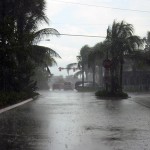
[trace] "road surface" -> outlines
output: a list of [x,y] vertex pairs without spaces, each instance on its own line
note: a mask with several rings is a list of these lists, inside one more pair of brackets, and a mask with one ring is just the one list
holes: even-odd
[[150,104],[149,102],[150,98],[150,94],[142,95],[131,95],[131,98],[127,100],[100,100],[95,97],[93,93],[80,93],[73,91],[42,91],[38,99],[28,103],[24,105],[11,110],[0,114],[0,150],[150,150]]

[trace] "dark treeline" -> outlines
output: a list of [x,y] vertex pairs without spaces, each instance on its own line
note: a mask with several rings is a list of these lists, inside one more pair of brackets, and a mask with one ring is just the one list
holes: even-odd
[[33,76],[40,68],[41,72],[48,72],[48,75],[50,75],[50,71],[48,66],[52,66],[55,62],[54,57],[59,57],[59,55],[53,50],[47,47],[38,46],[37,43],[45,37],[51,34],[55,34],[59,35],[58,31],[52,28],[48,28],[40,30],[38,30],[38,25],[42,23],[48,23],[48,18],[46,17],[44,12],[45,8],[45,0],[1,0],[0,3],[0,89],[1,93],[4,92],[21,92],[32,93],[36,88],[36,81]]

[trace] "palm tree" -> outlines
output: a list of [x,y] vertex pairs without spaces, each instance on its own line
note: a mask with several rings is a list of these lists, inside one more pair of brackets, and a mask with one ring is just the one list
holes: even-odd
[[69,76],[69,71],[73,68],[77,68],[78,67],[78,63],[71,63],[66,66],[68,74]]
[[[48,69],[46,70],[50,72],[49,68],[55,61],[53,57],[57,55],[56,52],[48,48],[38,46],[37,43],[45,36],[53,34],[58,35],[58,31],[52,28],[43,29],[38,31],[38,27],[39,23],[44,22],[48,23],[48,20],[44,13],[45,7],[45,0],[2,0],[0,3],[1,10],[0,17],[0,53],[1,61],[0,65],[2,69],[0,73],[4,75],[0,77],[0,90],[15,89],[21,90],[31,82],[30,77],[33,75],[35,66],[40,65]],[[42,55],[37,55],[40,53]],[[35,60],[35,56],[37,57]],[[5,32],[5,34],[2,33]],[[11,68],[10,66],[11,63]],[[18,84],[18,89],[17,87]]]
[[143,39],[146,45],[145,44],[145,49],[143,50],[148,51],[150,51],[150,32],[148,32],[147,35],[148,36],[143,38]]
[[99,66],[99,81],[100,79],[99,84],[103,85],[102,84],[103,76],[103,61],[106,57],[108,50],[108,45],[106,39],[105,41],[98,43],[93,47],[94,52],[96,57],[95,56],[96,61],[96,65]]
[[98,71],[99,79],[99,84],[102,85],[103,79],[103,61],[106,57],[109,45],[108,46],[106,39],[105,41],[98,43],[91,48],[92,49],[89,54],[88,59],[88,63],[90,68],[91,67],[93,71],[93,86],[95,82],[96,68],[97,67],[99,67],[99,73]]
[[144,54],[143,59],[144,57],[143,62],[144,60],[145,64],[150,65],[150,31],[149,33],[148,31],[147,36],[146,38],[145,36],[143,40],[145,45],[144,52]]
[[88,59],[88,67],[92,69],[93,77],[93,87],[95,87],[95,81],[96,67],[96,54],[94,50],[92,50],[89,52]]
[[123,69],[124,55],[128,53],[131,53],[136,49],[142,44],[142,39],[141,41],[140,37],[133,35],[133,26],[130,24],[123,22],[125,21],[118,22],[114,21],[112,26],[107,28],[107,39],[110,44],[110,52],[112,59],[111,76],[111,92],[115,92],[118,90],[122,91],[122,75]]
[[80,67],[82,71],[82,85],[84,88],[84,79],[85,81],[84,77],[84,73],[86,72],[86,76],[87,78],[88,64],[88,55],[91,49],[90,48],[88,45],[86,45],[82,47],[80,51],[80,56],[77,56],[78,61],[79,65],[79,69]]
[[81,78],[82,74],[82,70],[77,71],[74,75],[74,77],[79,77],[80,76]]

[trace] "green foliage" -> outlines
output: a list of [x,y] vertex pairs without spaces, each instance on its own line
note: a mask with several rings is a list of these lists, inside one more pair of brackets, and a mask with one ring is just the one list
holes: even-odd
[[46,69],[45,69],[42,67],[37,67],[35,70],[35,75],[33,76],[33,80],[34,78],[37,82],[37,88],[39,89],[43,89],[41,90],[45,89],[49,89],[48,83],[49,79],[49,74]]
[[[113,26],[108,27],[107,32],[107,38],[108,42],[110,45],[110,54],[112,62],[111,69],[111,92],[114,93],[119,90],[123,91],[122,90],[122,75],[123,69],[124,55],[126,54],[130,54],[134,51],[140,46],[142,45],[142,41],[140,38],[140,37],[133,35],[133,26],[130,24],[123,21],[119,22],[114,21],[112,25]],[[117,79],[117,83],[118,87],[115,86],[114,79]]]
[[25,100],[33,95],[37,87],[35,78],[33,78],[37,67],[40,67],[44,71],[43,75],[46,71],[50,76],[51,74],[49,67],[57,63],[53,57],[60,57],[55,51],[49,48],[36,45],[39,41],[51,34],[59,35],[58,31],[52,28],[48,28],[44,29],[38,31],[38,27],[39,23],[44,22],[48,23],[48,20],[44,13],[45,7],[45,0],[1,0],[0,3],[0,92],[0,107],[10,105],[15,103],[19,101]]
[[93,88],[95,87],[83,87],[85,88],[81,87],[78,87],[77,91],[80,92],[95,92],[100,88],[97,87]]
[[51,34],[59,35],[58,31],[52,28],[48,28],[37,31],[39,22],[44,22],[48,23],[48,20],[44,13],[45,7],[45,0],[29,0],[23,1],[25,0],[4,1],[0,1],[0,16],[0,91],[5,91],[9,92],[14,91],[19,92],[23,91],[30,92],[35,91],[36,87],[36,81],[32,78],[34,74],[36,66],[44,67],[42,68],[46,69],[50,73],[49,67],[56,63],[54,57],[60,57],[55,51],[49,48],[36,45],[41,39]]
[[0,108],[1,108],[17,103],[23,101],[27,99],[35,96],[39,94],[33,92],[32,93],[30,92],[31,93],[23,92],[17,92],[13,91],[9,92],[2,92],[1,90],[0,95]]
[[109,92],[105,90],[101,90],[99,91],[98,91],[94,94],[99,98],[107,98],[105,99],[109,98],[118,99],[119,98],[120,99],[124,99],[128,98],[128,94],[120,91],[116,92],[111,93],[113,92]]
[[69,71],[73,68],[77,68],[78,67],[78,63],[71,63],[66,66],[68,75],[69,75]]

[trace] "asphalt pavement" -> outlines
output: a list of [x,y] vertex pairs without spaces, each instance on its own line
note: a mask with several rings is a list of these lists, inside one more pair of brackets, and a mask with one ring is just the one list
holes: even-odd
[[79,93],[75,91],[41,91],[39,98],[26,104],[0,114],[0,150],[150,150],[150,94],[148,93],[143,94],[139,93],[136,94],[130,93],[131,98],[124,100],[101,100],[96,98],[93,93]]

